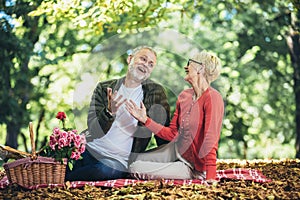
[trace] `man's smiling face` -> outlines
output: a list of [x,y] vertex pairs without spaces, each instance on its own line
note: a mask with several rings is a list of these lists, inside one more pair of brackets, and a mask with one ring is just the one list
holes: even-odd
[[136,80],[137,81],[141,82],[147,79],[151,74],[155,66],[156,62],[156,57],[154,53],[147,49],[142,49],[138,52],[132,57],[131,58],[129,65],[129,69],[128,71],[131,76],[131,78]]

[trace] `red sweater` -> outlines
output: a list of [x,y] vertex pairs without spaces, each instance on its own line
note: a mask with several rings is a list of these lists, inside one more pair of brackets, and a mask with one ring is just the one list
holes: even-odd
[[206,172],[206,179],[216,179],[216,152],[218,148],[218,145],[224,112],[224,105],[222,97],[216,90],[211,87],[209,87],[197,101],[193,101],[193,96],[194,92],[193,89],[186,89],[179,94],[176,104],[176,109],[169,127],[165,127],[148,118],[145,125],[148,128],[158,136],[169,141],[175,140],[180,154],[195,170],[202,172]]

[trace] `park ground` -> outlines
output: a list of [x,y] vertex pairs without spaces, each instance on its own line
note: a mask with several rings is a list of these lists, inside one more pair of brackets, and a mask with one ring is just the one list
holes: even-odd
[[[4,189],[0,190],[0,199],[53,199],[51,200],[60,199],[270,199],[300,199],[300,159],[291,159],[273,160],[270,159],[266,160],[218,160],[218,169],[241,168],[249,168],[261,170],[265,176],[273,181],[265,183],[257,183],[252,181],[234,180],[222,180],[210,186],[198,185],[178,186],[165,184],[159,181],[140,183],[136,185],[117,188],[106,188],[102,187],[86,186],[82,188],[42,188],[34,190],[26,190],[21,188],[16,185],[12,185]],[[0,177],[5,174],[1,170]]]

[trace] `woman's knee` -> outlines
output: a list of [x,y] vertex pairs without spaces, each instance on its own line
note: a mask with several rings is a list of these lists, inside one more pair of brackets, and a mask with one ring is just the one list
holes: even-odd
[[140,170],[143,169],[144,163],[146,161],[142,161],[138,160],[136,161],[131,164],[130,164],[128,169],[129,173],[134,173],[142,171]]

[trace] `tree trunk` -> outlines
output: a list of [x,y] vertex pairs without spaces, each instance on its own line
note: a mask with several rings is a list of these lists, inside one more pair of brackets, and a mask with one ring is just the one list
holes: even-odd
[[291,23],[290,34],[287,39],[287,41],[291,58],[292,65],[294,70],[293,81],[294,79],[294,90],[295,96],[296,110],[295,114],[296,132],[296,141],[295,145],[296,151],[296,158],[300,158],[300,45],[299,28],[300,12],[299,10],[296,12],[291,14]]
[[5,145],[8,146],[13,147],[11,148],[17,149],[18,145],[18,141],[17,138],[19,133],[20,127],[21,129],[20,125],[13,123],[7,123],[7,132],[6,141]]

